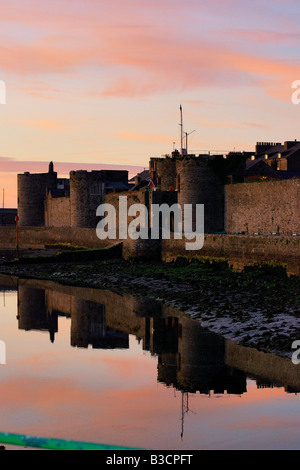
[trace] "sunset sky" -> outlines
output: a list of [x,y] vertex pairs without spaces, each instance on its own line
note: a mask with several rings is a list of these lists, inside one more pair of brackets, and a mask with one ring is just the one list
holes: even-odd
[[190,134],[189,149],[196,151],[252,150],[257,141],[282,141],[299,139],[300,107],[291,103],[292,82],[300,79],[299,49],[300,37],[300,6],[297,0],[152,0],[0,0],[0,79],[6,83],[7,90],[6,105],[0,105],[1,132],[0,169],[0,192],[5,187],[5,207],[16,206],[16,173],[25,171],[40,172],[47,171],[48,162],[52,160],[60,176],[67,176],[70,169],[104,168],[111,165],[129,169],[132,174],[148,165],[149,158],[171,152],[174,144],[180,149],[179,106],[183,106],[184,130]]

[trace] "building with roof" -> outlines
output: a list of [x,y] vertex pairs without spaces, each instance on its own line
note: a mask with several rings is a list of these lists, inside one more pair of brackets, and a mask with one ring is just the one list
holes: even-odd
[[265,162],[267,161],[261,159],[258,159],[254,160],[248,160],[246,161],[245,170],[246,174],[245,175],[246,180],[250,179],[251,178],[263,177],[270,178],[280,178],[279,172]]
[[284,144],[278,143],[273,143],[259,142],[256,144],[255,153],[251,158],[254,160],[262,160],[266,162],[268,166],[279,172],[279,176],[284,177],[300,176],[300,141],[295,140],[293,141],[285,141]]
[[147,186],[149,186],[150,182],[150,171],[147,169],[145,169],[129,180],[129,189],[132,191],[136,191],[141,189]]
[[274,179],[289,179],[295,177],[300,177],[300,141],[287,141],[282,144],[279,142],[257,142],[253,152],[229,152],[223,158],[228,162],[225,164],[223,159],[223,170],[225,170],[228,177],[226,182],[243,182],[249,179],[264,177]]

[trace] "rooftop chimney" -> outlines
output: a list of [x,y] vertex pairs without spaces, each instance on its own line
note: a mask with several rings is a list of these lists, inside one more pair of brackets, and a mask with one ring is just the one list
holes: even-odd
[[288,141],[284,142],[284,149],[287,150],[288,150],[294,146],[300,143],[300,142],[295,139],[294,141]]
[[272,149],[272,148],[277,146],[281,146],[281,143],[267,142],[257,142],[256,147],[256,153],[257,155],[265,153],[267,151]]

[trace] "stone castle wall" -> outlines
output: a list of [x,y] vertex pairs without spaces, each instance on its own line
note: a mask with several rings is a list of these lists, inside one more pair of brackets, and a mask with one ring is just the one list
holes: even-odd
[[71,225],[70,200],[70,197],[64,196],[66,197],[52,197],[50,191],[46,197],[45,204],[45,227],[70,227]]
[[[168,190],[151,191],[146,190],[120,193],[110,193],[104,196],[104,187],[98,172],[79,171],[70,173],[70,197],[52,197],[49,192],[44,204],[46,188],[54,187],[58,175],[53,172],[37,175],[24,174],[18,176],[19,215],[20,219],[19,249],[42,248],[47,244],[67,244],[88,248],[101,248],[123,242],[123,254],[125,258],[136,257],[158,257],[164,260],[174,259],[179,256],[192,255],[241,258],[247,255],[249,261],[287,261],[299,260],[300,206],[300,179],[254,183],[229,184],[224,186],[208,166],[204,159],[189,157],[184,159],[164,159],[158,161],[158,170],[162,175],[162,187]],[[166,204],[170,206],[177,202],[182,207],[186,204],[204,204],[206,241],[203,249],[197,252],[186,253],[184,240],[150,240],[150,233],[147,240],[132,240],[125,233],[125,239],[119,235],[119,199],[121,195],[127,199],[127,210],[135,204],[144,204],[148,209],[148,221],[151,228],[150,217],[151,204]],[[96,216],[96,209],[103,202],[113,205],[116,211],[116,239],[99,240],[96,234],[96,227],[99,220]],[[0,227],[1,242],[0,249],[16,248],[16,235],[14,227]],[[125,214],[124,221],[126,228],[139,214],[130,217]],[[211,235],[223,231],[227,232],[225,236]],[[245,234],[234,239],[234,234]],[[169,191],[171,185],[178,191]],[[256,235],[269,236],[264,238]]]
[[[42,249],[46,246],[50,245],[68,245],[75,248],[92,248],[99,249],[114,246],[120,242],[117,240],[101,240],[97,237],[95,228],[56,227],[20,227],[18,231],[19,235],[19,250],[36,249]],[[16,227],[12,226],[2,227],[0,225],[0,250],[16,250]]]
[[300,237],[268,236],[241,235],[221,234],[206,234],[203,248],[199,251],[186,251],[185,246],[186,240],[161,240],[161,259],[165,262],[170,262],[175,260],[180,257],[194,258],[195,257],[203,257],[227,259],[234,268],[240,270],[245,266],[264,262],[271,263],[286,264],[288,274],[300,275]]
[[[150,192],[141,190],[141,191],[118,193],[113,193],[105,195],[105,202],[112,205],[115,209],[116,213],[117,235],[119,238],[119,223],[120,219],[119,206],[119,197],[126,197],[127,201],[127,212],[134,204],[142,204],[146,206],[147,210],[147,219],[145,223],[148,227],[148,231],[145,231],[147,238],[143,239],[134,240],[129,236],[122,238],[123,246],[123,255],[125,259],[140,257],[141,258],[149,258],[149,254],[153,259],[160,256],[160,240],[151,240],[151,207],[153,203],[159,205],[166,204],[170,207],[177,202],[177,192],[173,191],[158,191]],[[129,229],[130,224],[135,218],[141,216],[138,211],[136,216],[127,215],[126,217],[122,216],[125,222],[121,223],[123,228],[125,224]]]
[[285,235],[300,234],[300,179],[293,180],[273,181],[266,182],[233,184],[225,186],[225,231],[228,233],[239,233],[243,232],[251,234],[257,233],[269,235],[273,233],[279,233]]
[[[196,256],[220,258],[228,258],[236,268],[241,268],[245,265],[261,262],[270,262],[287,263],[290,273],[299,274],[300,258],[300,237],[231,235],[227,234],[221,235],[206,234],[203,248],[199,251],[185,251],[185,240],[174,240],[150,241],[150,245],[147,241],[138,242],[130,239],[124,241],[123,254],[128,258],[140,255],[152,259],[156,257],[166,262],[171,262],[182,256],[192,258]],[[28,249],[41,249],[48,245],[70,245],[75,247],[90,248],[104,248],[118,244],[120,240],[98,240],[96,230],[91,228],[58,228],[54,227],[50,228],[39,227],[29,228],[19,228],[19,247],[20,251]],[[0,227],[0,250],[16,250],[16,227]]]

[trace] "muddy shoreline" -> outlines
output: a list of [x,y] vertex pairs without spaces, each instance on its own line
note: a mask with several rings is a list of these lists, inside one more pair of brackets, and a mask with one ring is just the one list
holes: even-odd
[[116,259],[66,263],[49,261],[45,262],[35,262],[9,263],[4,259],[0,265],[0,273],[24,278],[49,280],[68,285],[106,289],[120,293],[125,292],[138,296],[146,296],[173,306],[197,319],[204,328],[246,346],[288,357],[293,354],[292,343],[300,338],[300,278],[295,276],[287,276],[282,266],[266,264],[244,268],[243,272],[235,272],[225,260],[204,258],[190,261],[180,257],[176,262],[170,263],[143,261],[127,261]]

